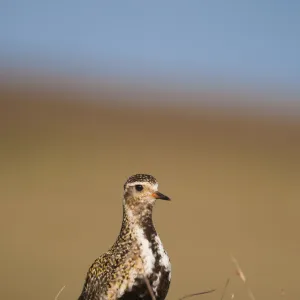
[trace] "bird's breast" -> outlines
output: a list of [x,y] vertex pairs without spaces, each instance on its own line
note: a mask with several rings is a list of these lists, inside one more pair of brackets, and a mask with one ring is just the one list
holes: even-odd
[[142,265],[143,272],[143,276],[148,278],[149,281],[155,295],[158,296],[162,288],[167,290],[171,279],[171,266],[169,258],[165,250],[159,237],[154,229],[148,228],[137,227],[135,230],[136,239],[139,250],[139,253]]
[[130,249],[123,258],[122,263],[116,267],[114,279],[111,281],[107,299],[112,299],[133,300],[138,299],[151,300],[145,278],[149,281],[150,285],[157,300],[161,300],[165,298],[169,287],[171,276],[171,265],[167,254],[153,226],[137,226],[131,227],[131,235],[132,243],[130,243]]

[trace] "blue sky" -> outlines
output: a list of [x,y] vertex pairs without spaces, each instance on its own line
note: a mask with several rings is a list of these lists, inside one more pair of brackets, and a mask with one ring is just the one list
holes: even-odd
[[257,0],[247,1],[199,1],[99,1],[72,1],[13,0],[2,1],[0,12],[0,65],[25,66],[55,70],[77,70],[87,74],[114,74],[120,76],[139,76],[146,74],[172,76],[184,80],[203,78],[219,81],[238,82],[263,85],[288,86],[300,90],[300,1]]

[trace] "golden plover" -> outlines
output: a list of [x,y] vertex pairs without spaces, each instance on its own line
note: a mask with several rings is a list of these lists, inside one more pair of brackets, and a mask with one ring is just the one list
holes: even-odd
[[169,288],[171,277],[171,266],[169,258],[154,227],[152,219],[152,212],[156,199],[170,200],[168,197],[158,192],[158,184],[156,180],[153,176],[144,174],[138,174],[130,177],[124,185],[123,210],[123,220],[121,229],[118,238],[109,251],[97,258],[88,271],[84,286],[81,294],[78,300],[112,300],[116,299],[129,300],[151,300],[154,296],[156,300],[161,300],[165,299]]

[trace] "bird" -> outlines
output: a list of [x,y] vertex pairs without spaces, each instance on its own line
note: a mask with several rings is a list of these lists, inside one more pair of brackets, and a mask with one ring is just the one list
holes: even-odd
[[168,292],[171,280],[171,264],[167,253],[163,246],[154,226],[152,216],[153,208],[156,200],[172,200],[168,197],[158,191],[158,182],[152,175],[144,174],[137,174],[128,178],[124,185],[123,204],[123,218],[120,232],[115,242],[109,250],[96,259],[89,269],[87,273],[83,288],[78,300],[114,300],[118,299],[123,300],[164,300]]

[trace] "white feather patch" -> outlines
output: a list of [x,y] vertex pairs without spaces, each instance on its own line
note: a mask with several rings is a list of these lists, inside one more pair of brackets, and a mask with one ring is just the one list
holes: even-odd
[[161,273],[160,271],[157,276],[157,278],[153,283],[153,290],[154,294],[157,294],[157,289],[159,285],[160,281]]
[[171,266],[169,258],[166,252],[163,247],[162,243],[158,235],[156,237],[155,235],[155,240],[158,246],[158,250],[157,248],[158,253],[161,257],[159,262],[161,266],[165,266],[164,267],[169,273],[171,270]]
[[137,226],[136,231],[136,235],[137,241],[139,245],[141,253],[141,258],[143,263],[145,275],[147,276],[151,274],[154,267],[155,262],[155,258],[151,248],[151,244],[146,238],[143,230],[141,227]]

